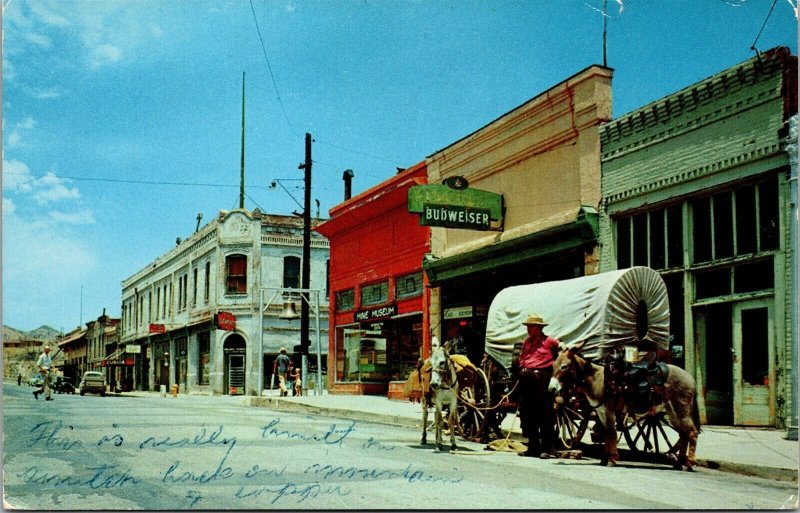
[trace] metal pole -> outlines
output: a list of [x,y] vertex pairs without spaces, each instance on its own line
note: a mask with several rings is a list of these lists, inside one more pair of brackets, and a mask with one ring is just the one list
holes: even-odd
[[242,122],[241,145],[241,155],[240,178],[240,189],[239,208],[244,210],[245,186],[244,188],[245,176],[245,74],[243,71],[242,96]]
[[263,348],[263,319],[264,309],[263,302],[264,290],[259,288],[259,334],[258,355],[259,359],[258,364],[258,387],[256,395],[260,397],[263,393],[263,376],[264,370],[263,363],[264,365],[263,355],[264,357]]
[[[309,337],[309,298],[307,294],[310,284],[310,242],[311,220],[311,172],[312,168],[311,149],[311,133],[305,133],[305,163],[301,166],[304,171],[304,196],[303,229],[302,264],[301,277],[302,279],[301,288],[305,289],[306,301],[301,302],[301,313],[300,342],[302,355],[308,354]],[[303,381],[305,384],[305,377]]]
[[797,174],[798,148],[797,116],[796,114],[789,119],[789,134],[786,150],[789,155],[790,169],[789,187],[790,191],[790,243],[791,251],[788,252],[791,266],[791,313],[789,317],[791,325],[791,358],[790,377],[791,381],[790,390],[790,416],[788,420],[786,439],[791,440],[798,440],[798,407],[797,403],[798,383],[798,312],[798,280],[800,261],[798,257],[798,178]]
[[316,290],[315,297],[316,319],[316,330],[317,352],[317,395],[322,395],[323,390],[322,387],[322,380],[321,373],[322,369],[321,364],[321,355],[322,351],[321,344],[320,319],[320,305],[319,296],[320,292]]

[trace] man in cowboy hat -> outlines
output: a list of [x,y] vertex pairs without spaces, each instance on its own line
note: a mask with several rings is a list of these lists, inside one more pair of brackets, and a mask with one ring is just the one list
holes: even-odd
[[33,392],[34,397],[38,400],[38,396],[41,394],[45,394],[45,398],[47,401],[51,401],[50,375],[52,364],[52,359],[50,355],[50,346],[46,344],[43,348],[43,353],[37,358],[36,366],[42,377],[43,378],[42,385]]
[[291,365],[291,361],[287,354],[287,348],[281,347],[279,356],[274,360],[273,373],[278,375],[280,392],[280,396],[288,396],[288,390],[286,386],[286,382]]
[[555,431],[554,400],[553,395],[547,390],[552,373],[552,365],[561,345],[558,340],[543,333],[543,328],[548,325],[541,316],[532,312],[522,324],[527,327],[528,337],[523,341],[518,363],[518,370],[520,393],[520,416],[523,434],[528,438],[528,449],[520,455],[529,456],[538,456],[544,459],[555,457],[554,446]]

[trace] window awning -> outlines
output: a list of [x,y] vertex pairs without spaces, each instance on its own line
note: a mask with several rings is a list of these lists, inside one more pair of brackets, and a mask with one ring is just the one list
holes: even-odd
[[466,253],[439,259],[426,258],[422,265],[428,277],[430,285],[437,285],[450,280],[522,263],[533,261],[549,255],[576,249],[597,242],[599,231],[599,215],[594,209],[582,207],[574,221],[514,239],[494,244]]

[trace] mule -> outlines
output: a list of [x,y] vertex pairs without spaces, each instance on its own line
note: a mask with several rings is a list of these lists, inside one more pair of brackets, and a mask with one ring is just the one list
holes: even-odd
[[[596,410],[600,421],[604,428],[604,454],[601,465],[615,466],[618,459],[616,426],[617,416],[633,409],[626,401],[624,395],[611,393],[606,382],[606,370],[604,366],[596,364],[578,355],[586,341],[571,348],[562,349],[553,365],[553,374],[549,387],[551,392],[558,393],[563,386],[571,385],[584,394],[590,406]],[[667,415],[669,424],[679,434],[679,440],[676,445],[678,456],[673,468],[680,470],[684,466],[691,471],[696,462],[695,456],[697,439],[700,429],[699,414],[696,402],[696,387],[694,379],[684,370],[668,363],[669,372],[664,385],[662,405]]]
[[[444,345],[434,348],[426,365],[430,365],[429,389],[430,393],[429,399],[435,408],[434,426],[435,430],[436,450],[441,452],[442,444],[442,434],[444,421],[442,411],[445,405],[448,410],[447,423],[450,434],[450,440],[451,450],[456,450],[455,434],[457,419],[457,405],[459,390],[459,384],[456,369],[449,355],[449,342]],[[422,404],[423,416],[422,421],[423,429],[421,444],[425,445],[427,441],[427,424],[428,408],[427,397],[423,397]],[[423,366],[419,372],[421,380],[424,374]]]

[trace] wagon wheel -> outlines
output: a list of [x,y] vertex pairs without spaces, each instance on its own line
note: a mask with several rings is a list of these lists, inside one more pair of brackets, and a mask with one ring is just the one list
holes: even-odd
[[473,441],[479,440],[481,436],[487,412],[486,410],[490,405],[490,390],[488,380],[484,372],[480,369],[476,369],[476,377],[470,385],[463,387],[459,389],[458,414],[458,427],[460,436],[466,440]]
[[555,408],[555,420],[556,437],[560,442],[564,449],[570,450],[579,444],[585,433],[590,419],[588,413],[587,403],[584,398],[570,394],[564,398],[563,402],[557,400]]
[[678,439],[678,435],[667,423],[664,412],[648,413],[643,415],[625,414],[622,425],[622,433],[631,452],[640,453],[662,454],[672,457],[676,457],[677,448],[674,442]]

